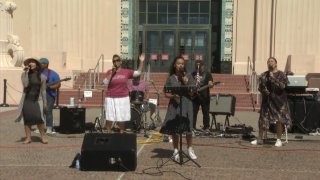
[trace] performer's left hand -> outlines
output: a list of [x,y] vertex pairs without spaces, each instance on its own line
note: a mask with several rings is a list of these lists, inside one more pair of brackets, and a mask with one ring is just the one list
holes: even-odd
[[210,88],[214,86],[213,82],[211,81],[209,81],[208,84]]
[[43,109],[44,113],[47,113],[48,110],[47,105],[44,105]]
[[188,84],[188,77],[186,76],[184,76],[183,75],[182,80],[185,85]]

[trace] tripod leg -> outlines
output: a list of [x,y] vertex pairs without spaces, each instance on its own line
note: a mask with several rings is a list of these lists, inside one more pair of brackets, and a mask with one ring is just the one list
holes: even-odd
[[100,131],[102,133],[101,119],[100,118],[102,117],[96,117],[94,124],[94,128],[97,132]]
[[229,119],[229,115],[226,115],[225,124],[224,122],[225,127],[230,126]]
[[182,146],[182,135],[180,132],[179,138],[180,148],[179,152],[180,162],[179,162],[181,166],[183,163],[183,158],[182,153],[183,155]]
[[[180,133],[179,136],[179,141],[180,139],[179,146],[180,144],[179,151],[179,157],[180,157],[179,161],[180,159],[179,164],[181,165],[189,161],[189,160],[193,162],[195,164],[200,168],[201,166],[194,160],[189,157],[189,155],[187,155],[184,151],[183,153],[182,146],[182,133]],[[188,160],[184,162],[183,160],[183,156],[187,158]]]
[[147,121],[146,114],[145,111],[142,115],[142,119],[144,130],[144,137],[149,138],[149,135],[147,133],[147,127],[148,129],[147,125]]
[[212,113],[211,112],[212,118],[211,123],[210,130],[213,130],[212,125],[213,127],[213,122],[215,126],[215,130],[217,130],[217,127],[215,115]]

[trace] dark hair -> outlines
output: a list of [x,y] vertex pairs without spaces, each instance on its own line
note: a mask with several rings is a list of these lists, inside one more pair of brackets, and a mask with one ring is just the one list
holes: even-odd
[[[171,65],[170,66],[169,75],[175,74],[175,69],[176,71],[174,64],[175,66],[176,61],[179,59],[185,60],[184,59],[182,56],[178,56],[176,57],[175,57]],[[186,71],[186,67],[184,65],[184,71]]]
[[112,58],[112,62],[114,59],[115,58],[117,57],[121,60],[120,56],[116,54],[114,54]]

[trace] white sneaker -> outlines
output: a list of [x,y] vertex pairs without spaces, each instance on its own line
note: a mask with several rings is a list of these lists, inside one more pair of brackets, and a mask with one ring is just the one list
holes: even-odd
[[180,158],[178,150],[175,149],[173,154],[171,158],[175,161],[178,162],[180,162]]
[[250,142],[252,145],[262,145],[263,143],[263,141],[261,140],[256,139]]
[[188,149],[188,153],[190,158],[194,160],[198,158],[197,157],[194,152],[194,151],[191,147],[189,148]]
[[276,147],[282,147],[282,143],[280,139],[277,139],[276,143],[275,144]]
[[52,128],[48,127],[46,131],[47,134],[55,134],[57,132],[52,131]]

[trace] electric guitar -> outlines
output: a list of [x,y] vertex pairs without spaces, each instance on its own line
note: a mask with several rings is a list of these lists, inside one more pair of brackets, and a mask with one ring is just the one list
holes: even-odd
[[68,81],[71,80],[71,77],[67,77],[67,78],[60,79],[60,80],[48,83],[47,84],[47,88],[49,88],[49,86],[59,83],[64,81]]
[[[193,99],[198,96],[200,92],[210,87],[210,85],[206,85],[204,86],[203,86],[198,89],[197,90],[192,97],[192,99]],[[217,82],[213,82],[213,86],[215,86],[219,84],[221,84],[221,82],[219,81],[215,81]]]

